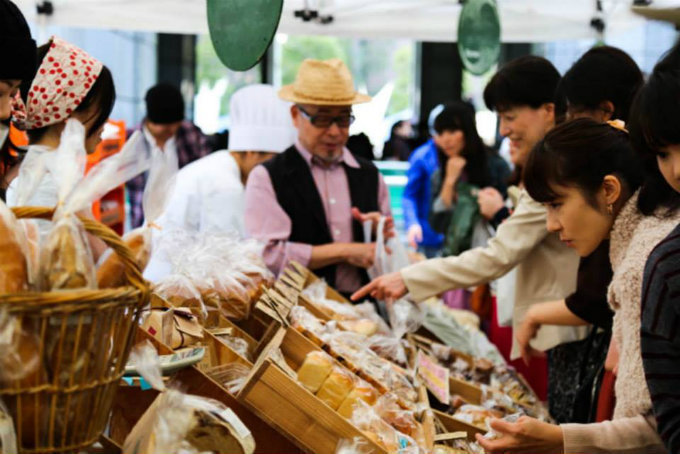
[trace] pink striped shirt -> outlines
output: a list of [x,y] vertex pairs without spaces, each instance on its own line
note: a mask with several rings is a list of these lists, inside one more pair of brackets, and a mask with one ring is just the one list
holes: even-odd
[[[245,224],[248,235],[265,243],[264,258],[270,270],[278,275],[292,259],[306,266],[309,264],[313,245],[288,241],[292,228],[291,219],[278,203],[268,172],[263,166],[259,165],[250,174],[246,185]],[[328,167],[321,164],[297,141],[295,146],[310,167],[315,184],[321,198],[330,233],[335,243],[353,243],[351,203],[348,181],[341,162],[358,169],[359,164],[349,150],[345,148],[338,162]],[[357,268],[347,264],[341,263],[337,266],[336,289],[343,292],[352,292],[358,289],[361,283],[360,276]],[[379,174],[378,201],[381,214],[390,215],[389,193],[383,178]]]

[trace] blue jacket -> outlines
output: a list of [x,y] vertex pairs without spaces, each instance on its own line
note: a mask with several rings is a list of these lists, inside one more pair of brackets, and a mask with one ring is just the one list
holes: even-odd
[[403,193],[402,204],[406,229],[415,224],[420,224],[423,233],[422,246],[437,247],[442,245],[444,236],[434,231],[431,227],[428,220],[431,201],[431,176],[439,167],[435,142],[431,139],[414,151],[409,159],[408,181]]

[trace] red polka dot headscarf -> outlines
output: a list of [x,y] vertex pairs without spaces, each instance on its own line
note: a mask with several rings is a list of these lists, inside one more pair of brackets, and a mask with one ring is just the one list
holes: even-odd
[[103,64],[79,48],[57,37],[52,37],[50,47],[41,64],[31,85],[25,106],[19,95],[14,99],[13,122],[20,130],[29,130],[45,127],[66,120],[83,100],[95,82],[102,70]]

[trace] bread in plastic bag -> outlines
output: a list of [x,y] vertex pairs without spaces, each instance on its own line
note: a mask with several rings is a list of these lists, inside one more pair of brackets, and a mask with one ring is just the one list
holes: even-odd
[[0,201],[0,294],[21,292],[28,289],[29,279],[29,272],[27,256],[27,251],[25,243],[25,238],[16,219],[4,202]]
[[[151,257],[152,237],[151,228],[162,213],[173,191],[178,165],[177,157],[175,153],[161,151],[154,149],[150,155],[140,151],[140,145],[143,140],[143,134],[138,131],[133,134],[119,153],[112,158],[119,156],[121,173],[126,173],[117,179],[124,182],[145,171],[150,168],[147,181],[144,190],[142,204],[145,220],[144,225],[130,232],[123,237],[124,242],[130,249],[139,268],[143,273]],[[125,285],[124,266],[120,257],[116,254],[110,252],[101,259],[97,271],[97,280],[99,288],[112,288]]]
[[156,252],[168,258],[173,274],[185,275],[199,292],[209,314],[208,319],[209,326],[216,325],[213,314],[219,314],[227,318],[238,321],[249,317],[252,307],[257,300],[262,286],[272,283],[272,275],[267,269],[261,257],[262,245],[252,240],[243,240],[232,234],[210,232],[194,233],[181,229],[173,229],[163,233]]
[[96,288],[93,258],[86,240],[82,224],[66,201],[83,177],[86,159],[85,140],[85,128],[78,120],[69,119],[62,133],[60,144],[48,166],[50,172],[57,181],[58,204],[53,217],[53,225],[41,247],[40,258],[39,287],[45,291],[65,289]]
[[163,454],[180,452],[184,449],[198,453],[211,452],[220,453],[253,454],[255,447],[255,442],[249,430],[230,409],[218,401],[193,395],[188,395],[174,389],[169,389],[164,386],[155,349],[148,342],[136,347],[131,354],[130,361],[136,364],[138,372],[153,387],[161,392],[152,405],[144,414],[125,440],[122,451],[128,454]]
[[351,422],[359,429],[370,439],[379,445],[388,452],[411,453],[415,454],[419,453],[419,448],[413,439],[407,435],[399,432],[382,419],[371,406],[362,401],[357,401],[357,408],[352,415]]

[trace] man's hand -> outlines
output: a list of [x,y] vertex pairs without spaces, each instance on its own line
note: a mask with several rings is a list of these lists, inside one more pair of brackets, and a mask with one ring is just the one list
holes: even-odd
[[375,243],[350,243],[345,245],[344,246],[344,252],[343,256],[345,262],[356,267],[367,268],[371,267],[373,265],[375,257]]
[[407,235],[408,243],[412,248],[417,249],[419,241],[420,243],[423,237],[422,228],[419,224],[413,224],[408,230]]
[[446,178],[450,181],[455,183],[459,178],[466,163],[466,159],[460,156],[452,156],[447,159],[446,170]]
[[491,419],[490,424],[491,428],[501,436],[494,440],[485,439],[481,434],[476,434],[477,442],[490,454],[524,453],[541,454],[563,454],[563,434],[560,426],[547,423],[522,415],[515,424],[498,419]]
[[480,207],[480,212],[485,219],[490,220],[494,217],[497,212],[504,207],[504,201],[502,196],[495,188],[487,187],[488,188],[481,189],[478,194],[478,203]]
[[531,357],[544,357],[545,353],[534,349],[530,344],[531,339],[535,337],[541,325],[540,323],[536,322],[532,315],[531,308],[526,314],[515,336],[519,347],[522,358],[525,364],[529,365]]
[[407,293],[407,288],[399,271],[394,273],[386,274],[377,278],[354,293],[351,297],[352,301],[357,301],[365,296],[370,295],[376,299],[390,302],[398,299]]
[[[362,213],[358,208],[354,207],[351,210],[353,218],[362,223],[369,220],[372,221],[372,226],[373,232],[375,235],[378,223],[382,215],[380,212],[374,212]],[[385,240],[396,236],[394,229],[394,219],[390,216],[385,219],[383,232]]]

